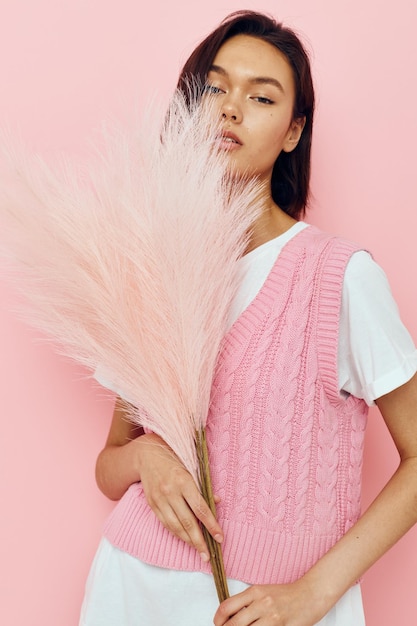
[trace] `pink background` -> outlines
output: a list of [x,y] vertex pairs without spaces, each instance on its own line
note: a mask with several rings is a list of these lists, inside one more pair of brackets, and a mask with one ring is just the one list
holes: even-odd
[[[313,181],[315,206],[308,219],[328,230],[353,238],[370,248],[388,274],[403,317],[415,340],[417,336],[415,278],[417,218],[415,208],[415,148],[417,144],[415,67],[417,59],[415,40],[416,9],[412,0],[398,0],[387,10],[376,0],[292,0],[237,3],[230,0],[212,0],[205,5],[191,0],[153,0],[144,11],[137,0],[0,0],[0,32],[1,120],[20,125],[22,135],[42,151],[64,150],[76,155],[85,150],[86,142],[106,114],[120,115],[134,103],[158,90],[167,94],[175,83],[180,66],[199,39],[231,11],[246,7],[271,12],[306,36],[311,43],[318,98]],[[94,480],[94,460],[105,439],[113,402],[76,367],[55,355],[47,345],[34,341],[33,333],[16,320],[11,310],[15,298],[8,287],[1,283],[0,321],[2,422],[0,444],[1,505],[0,528],[0,610],[2,623],[12,626],[75,626],[88,568],[100,535],[101,524],[112,505],[98,492]],[[367,574],[363,587],[369,626],[413,626],[417,623],[416,584],[417,558],[417,529],[413,530]],[[397,465],[397,457],[378,412],[372,409],[368,431],[364,485],[365,505]]]

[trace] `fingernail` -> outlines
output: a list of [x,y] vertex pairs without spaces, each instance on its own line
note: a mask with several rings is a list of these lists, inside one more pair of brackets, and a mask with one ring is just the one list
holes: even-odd
[[200,553],[200,558],[201,556],[202,561],[207,563],[210,559],[209,560],[209,556],[208,554],[203,552],[204,553]]
[[220,534],[216,534],[214,537],[214,538],[218,543],[222,543],[223,540],[223,536]]

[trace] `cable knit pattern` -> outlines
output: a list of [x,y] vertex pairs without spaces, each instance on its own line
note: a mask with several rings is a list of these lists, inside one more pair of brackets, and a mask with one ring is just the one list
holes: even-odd
[[[337,383],[338,330],[343,278],[347,262],[357,247],[349,242],[329,236],[310,226],[291,239],[283,249],[259,293],[225,336],[217,365],[207,426],[207,433],[214,491],[221,497],[217,515],[226,535],[223,547],[227,576],[251,583],[285,583],[297,579],[340,538],[359,516],[362,455],[367,412],[366,404],[357,398],[340,396]],[[209,571],[192,548],[173,537],[164,529],[147,505],[141,487],[138,483],[131,487],[116,507],[106,524],[105,535],[116,546],[151,564],[176,569]]]

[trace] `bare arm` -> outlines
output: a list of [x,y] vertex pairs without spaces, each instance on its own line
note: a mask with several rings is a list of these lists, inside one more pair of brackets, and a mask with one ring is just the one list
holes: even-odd
[[96,481],[102,493],[112,500],[119,500],[131,484],[140,481],[140,472],[138,459],[139,455],[139,437],[143,434],[143,430],[128,420],[122,403],[117,397],[111,425],[105,446],[98,456],[96,464]]
[[223,535],[221,528],[202,497],[192,477],[166,443],[157,435],[152,433],[146,434],[128,420],[122,403],[117,399],[109,434],[104,448],[99,454],[96,465],[96,480],[101,491],[110,499],[117,500],[121,498],[131,484],[140,481],[149,504],[157,517],[170,532],[190,545],[194,546],[203,560],[208,561],[208,550],[198,520],[203,523],[217,541],[222,541]]
[[[214,625],[247,626],[258,619],[269,626],[312,626],[324,616],[347,590],[391,547],[417,522],[417,373],[411,381],[379,399],[377,404],[392,436],[400,456],[399,467],[382,491],[358,521],[335,546],[316,563],[299,581],[289,585],[274,585],[254,586],[222,603],[215,616]],[[229,619],[234,615],[233,622]]]
[[410,382],[377,400],[377,404],[391,434],[400,456],[399,467],[381,492],[360,519],[336,545],[319,563],[315,572],[311,572],[311,580],[329,578],[326,595],[335,601],[411,528],[417,521],[417,373]]

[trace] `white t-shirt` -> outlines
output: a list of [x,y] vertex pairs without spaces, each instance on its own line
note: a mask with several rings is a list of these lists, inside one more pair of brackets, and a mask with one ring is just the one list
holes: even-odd
[[[385,273],[366,251],[360,251],[353,254],[347,265],[344,279],[339,329],[338,374],[339,390],[363,399],[371,406],[375,399],[391,391],[410,379],[417,369],[417,352],[409,333],[402,323]],[[265,243],[244,256],[239,262],[240,278],[240,286],[230,314],[229,325],[233,323],[254,298],[266,279],[280,251],[288,241],[308,225],[304,222],[297,222],[294,226],[280,236]]]
[[[367,252],[361,251],[352,256],[346,269],[343,288],[339,335],[338,370],[339,387],[342,394],[351,394],[364,399],[370,406],[378,398],[408,381],[417,370],[417,351],[409,334],[402,323],[385,274]],[[96,555],[87,584],[80,622],[80,626],[162,626],[166,624],[186,626],[209,626],[218,604],[214,584],[210,576],[197,572],[178,572],[148,565],[119,550],[103,539]],[[283,246],[307,225],[303,222],[298,222],[284,234],[260,246],[239,260],[240,287],[234,301],[229,320],[230,326],[245,309],[259,291]],[[320,626],[361,626],[365,623],[359,586],[355,585],[339,601],[326,617],[319,622]],[[231,595],[245,589],[247,584],[229,579],[229,588]],[[104,372],[96,371],[96,380],[118,392],[105,378]]]

